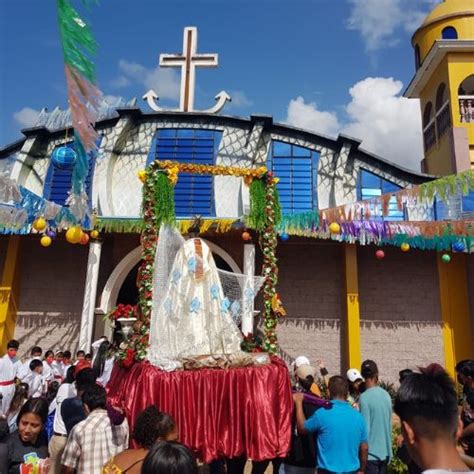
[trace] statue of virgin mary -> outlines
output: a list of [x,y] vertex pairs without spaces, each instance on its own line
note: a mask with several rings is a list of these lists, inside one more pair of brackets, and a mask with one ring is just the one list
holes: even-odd
[[223,365],[249,365],[254,363],[254,359],[239,349],[243,337],[231,314],[240,302],[229,299],[224,293],[220,277],[211,251],[205,242],[198,238],[183,239],[177,231],[162,226],[159,237],[155,265],[153,306],[151,315],[149,361],[165,370],[173,370],[187,366],[212,365],[207,362],[225,361]]

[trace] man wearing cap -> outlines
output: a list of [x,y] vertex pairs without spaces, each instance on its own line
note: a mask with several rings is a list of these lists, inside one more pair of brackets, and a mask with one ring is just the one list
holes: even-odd
[[332,404],[330,409],[322,408],[317,411],[306,421],[303,406],[304,394],[296,392],[293,396],[295,403],[298,434],[315,433],[317,437],[317,462],[318,474],[365,472],[367,457],[367,429],[363,418],[356,410],[352,409],[347,401],[348,389],[347,381],[342,376],[334,376],[330,378],[328,386]]
[[359,408],[360,388],[364,381],[362,376],[358,370],[352,368],[347,371],[346,376],[349,383],[349,392],[348,401],[352,407],[358,410]]
[[16,356],[19,348],[19,342],[15,340],[10,340],[7,344],[7,353],[0,360],[0,393],[1,397],[0,404],[0,416],[7,416],[11,401],[14,395],[15,389],[15,381],[20,365],[20,363]]
[[361,375],[365,378],[366,389],[360,397],[360,411],[366,422],[368,431],[368,440],[369,450],[366,474],[386,474],[388,464],[392,456],[392,404],[390,396],[387,392],[378,385],[379,375],[377,364],[372,360],[367,360],[362,363],[361,370]]
[[[303,388],[314,395],[318,397],[322,397],[321,392],[316,382],[316,370],[310,363],[309,359],[305,356],[298,356],[293,363],[295,373],[296,383],[295,389],[299,390],[302,385],[302,380],[304,385]],[[320,372],[324,379],[327,376],[328,372],[326,368],[320,363]],[[327,383],[325,379],[326,385]],[[307,386],[305,385],[310,384]]]

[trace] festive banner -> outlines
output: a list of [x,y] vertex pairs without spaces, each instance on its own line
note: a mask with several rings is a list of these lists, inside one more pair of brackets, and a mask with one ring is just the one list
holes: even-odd
[[[76,158],[73,171],[71,191],[67,201],[78,223],[83,223],[85,219],[90,218],[88,199],[85,189],[85,182],[89,168],[89,160],[88,153],[96,150],[98,136],[94,128],[95,119],[101,93],[95,85],[94,71],[95,67],[90,57],[95,54],[97,46],[89,27],[74,8],[69,0],[57,0],[57,6],[60,37],[64,59],[69,104],[74,132]],[[91,2],[83,0],[86,6]]]
[[0,233],[24,234],[30,232],[32,223],[40,216],[47,221],[50,228],[60,230],[70,225],[75,222],[75,218],[69,209],[47,200],[26,189],[4,175],[0,175]]

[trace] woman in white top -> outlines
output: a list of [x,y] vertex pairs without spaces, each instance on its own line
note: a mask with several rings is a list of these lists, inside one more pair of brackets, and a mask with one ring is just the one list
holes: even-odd
[[21,383],[16,386],[14,395],[12,400],[10,406],[9,410],[7,414],[7,421],[9,428],[10,434],[17,430],[17,417],[21,408],[28,399],[28,394],[29,388],[27,383]]
[[[113,347],[110,342],[105,339],[101,339],[95,342],[92,346],[95,353],[93,360],[93,368],[96,374],[97,378],[96,382],[105,388],[111,376],[115,359]],[[97,348],[97,342],[101,341],[100,343]]]

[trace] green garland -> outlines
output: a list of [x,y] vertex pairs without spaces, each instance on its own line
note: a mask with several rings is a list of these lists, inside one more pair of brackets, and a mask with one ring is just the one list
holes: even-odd
[[250,211],[245,224],[258,232],[262,232],[264,229],[267,221],[266,208],[267,203],[266,188],[264,178],[260,179],[253,179],[249,187],[250,201]]
[[281,213],[276,185],[270,172],[265,178],[265,212],[263,222],[264,227],[261,232],[260,245],[263,255],[263,261],[262,272],[265,279],[263,287],[264,319],[264,350],[271,354],[275,354],[278,350],[278,340],[276,332],[276,327],[278,323],[278,315],[274,313],[273,305],[273,301],[276,294],[276,287],[278,280],[278,271],[276,254],[277,242],[276,224],[280,222],[281,218]]
[[163,223],[171,226],[176,226],[176,220],[174,198],[174,187],[171,182],[166,171],[156,171],[152,173],[153,179],[154,205],[154,221],[157,228],[159,228]]

